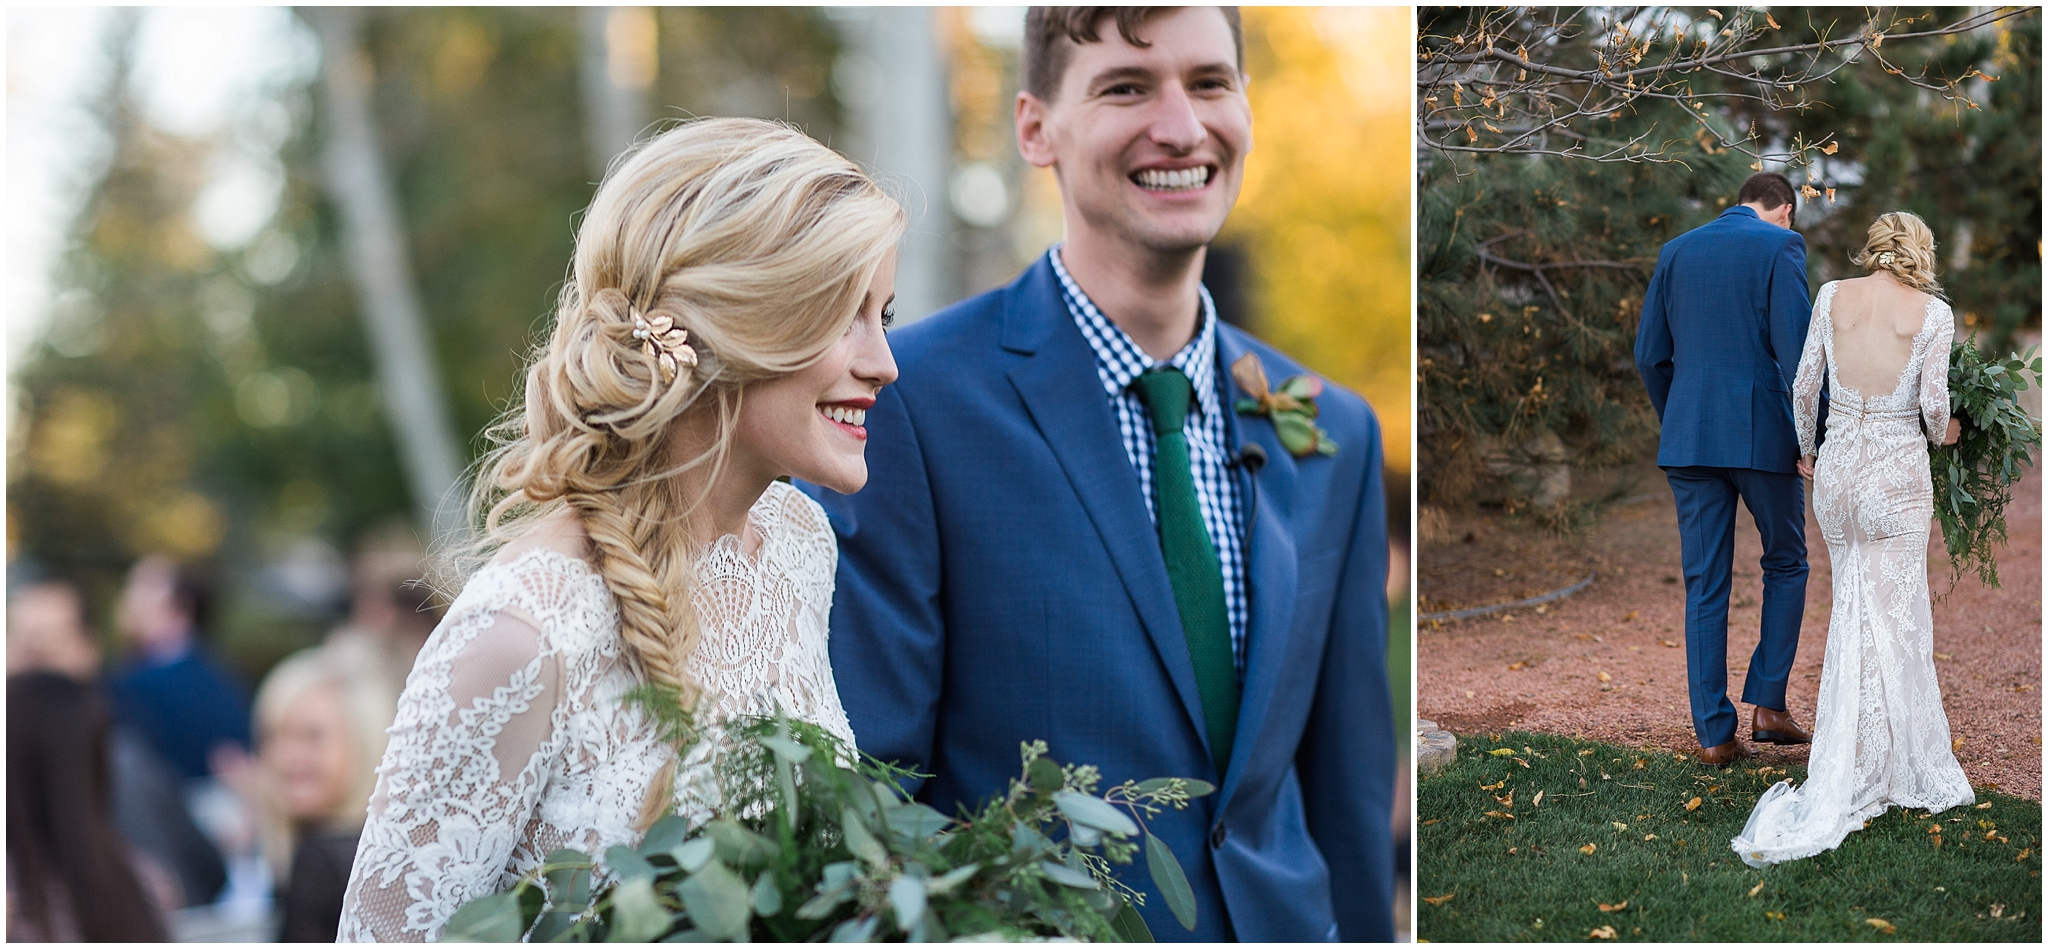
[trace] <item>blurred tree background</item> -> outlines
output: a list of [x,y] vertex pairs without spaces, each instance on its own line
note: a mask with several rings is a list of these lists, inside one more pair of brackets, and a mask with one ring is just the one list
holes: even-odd
[[[1926,218],[1940,246],[1944,282],[1963,329],[1998,351],[2038,337],[2040,326],[2040,10],[2004,15],[2007,8],[1729,8],[1603,8],[1571,11],[1453,7],[1419,12],[1418,130],[1420,146],[1418,353],[1420,488],[1424,503],[1447,505],[1484,501],[1554,510],[1569,499],[1571,471],[1631,462],[1655,442],[1656,422],[1633,365],[1632,349],[1644,291],[1662,243],[1719,215],[1754,169],[1782,170],[1803,190],[1796,226],[1807,242],[1810,286],[1862,273],[1848,262],[1877,213],[1906,208]],[[1748,56],[1744,53],[1825,42],[1846,44],[1819,52]],[[1594,74],[1592,81],[1561,80],[1522,63]],[[1718,69],[1682,67],[1725,50],[1731,63]],[[1800,80],[1766,89],[1758,73]],[[1622,80],[1621,73],[1662,65],[1670,70]]]
[[[104,63],[85,109],[105,139],[56,264],[38,330],[12,345],[7,518],[9,567],[81,583],[101,627],[110,627],[113,594],[127,565],[151,550],[211,564],[224,581],[226,611],[214,638],[224,656],[254,677],[287,652],[315,641],[344,605],[346,555],[371,534],[429,536],[394,439],[346,249],[346,225],[321,162],[331,124],[320,91],[319,42],[303,13],[290,20],[286,37],[306,68],[236,105],[218,131],[168,131],[137,103],[148,92],[134,70],[158,11],[106,13]],[[708,8],[578,10],[546,8],[391,8],[363,12],[357,42],[380,147],[442,393],[467,462],[481,449],[476,436],[514,394],[523,357],[541,337],[566,272],[577,216],[595,189],[608,135],[591,77],[607,77],[633,132],[665,119],[740,114],[787,120],[889,175],[931,241],[921,264],[941,303],[1006,282],[1059,234],[1057,191],[1016,157],[1009,127],[1022,9]],[[1406,484],[1409,339],[1405,102],[1395,94],[1413,39],[1405,12],[1253,8],[1245,13],[1257,139],[1247,189],[1222,243],[1237,264],[1239,320],[1373,401],[1387,430],[1390,483]],[[221,241],[199,219],[223,172],[237,160],[276,168],[275,210],[247,235]],[[890,151],[928,126],[937,144],[919,165]],[[903,91],[903,69],[940,77],[926,108]],[[889,123],[921,108],[926,121],[899,135]],[[887,41],[911,41],[907,58]]]

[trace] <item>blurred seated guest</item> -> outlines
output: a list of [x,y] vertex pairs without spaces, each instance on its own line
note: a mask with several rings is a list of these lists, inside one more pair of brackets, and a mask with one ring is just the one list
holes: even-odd
[[22,587],[10,599],[7,606],[6,669],[8,675],[31,671],[54,671],[85,683],[98,677],[100,654],[84,621],[84,606],[76,588],[62,581],[42,581]]
[[201,779],[213,773],[208,759],[224,746],[245,754],[250,744],[249,704],[243,686],[204,651],[198,637],[209,617],[210,591],[194,570],[160,556],[148,556],[133,566],[120,598],[118,618],[122,633],[133,646],[133,653],[114,678],[112,689],[119,718],[139,731],[153,749],[185,779]]
[[[106,741],[116,830],[140,854],[162,870],[167,887],[161,905],[172,908],[208,903],[227,880],[222,855],[198,828],[185,807],[183,781],[152,749],[135,729],[115,725]],[[10,676],[32,672],[56,673],[87,684],[98,679],[100,652],[86,625],[82,599],[72,585],[61,581],[43,581],[21,588],[8,603],[7,671]]]
[[6,938],[12,941],[166,941],[162,895],[145,886],[141,871],[113,823],[108,755],[109,715],[91,687],[66,675],[52,672],[30,672],[7,677],[7,741]]
[[390,707],[385,723],[387,727],[417,655],[441,618],[431,588],[421,580],[425,567],[423,555],[411,538],[409,527],[378,530],[362,543],[351,569],[352,598],[349,619],[330,634],[325,645],[336,660],[384,682],[390,690]]
[[283,916],[278,940],[288,942],[336,940],[343,897],[389,726],[394,718],[396,693],[378,678],[351,664],[329,645],[300,652],[279,664],[263,682],[256,700],[257,757],[266,790],[266,849],[274,872],[283,871]]

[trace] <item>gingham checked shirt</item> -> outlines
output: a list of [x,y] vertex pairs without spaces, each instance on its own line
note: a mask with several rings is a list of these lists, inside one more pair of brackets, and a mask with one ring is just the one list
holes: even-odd
[[[1165,363],[1181,370],[1191,381],[1197,404],[1185,427],[1198,501],[1206,528],[1220,562],[1235,665],[1241,680],[1245,665],[1248,611],[1242,542],[1244,522],[1237,483],[1226,463],[1233,456],[1228,447],[1223,403],[1217,389],[1218,359],[1215,307],[1205,287],[1200,289],[1202,325],[1192,341]],[[1124,331],[1104,316],[1064,269],[1058,244],[1047,252],[1070,314],[1094,351],[1099,378],[1117,415],[1124,448],[1135,470],[1153,523],[1157,526],[1157,504],[1152,475],[1156,444],[1148,410],[1131,386],[1140,374],[1162,364],[1152,359]]]

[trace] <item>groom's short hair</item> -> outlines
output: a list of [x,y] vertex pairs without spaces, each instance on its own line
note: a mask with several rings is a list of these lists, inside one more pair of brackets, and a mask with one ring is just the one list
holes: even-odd
[[1796,192],[1788,177],[1778,172],[1765,171],[1752,174],[1742,185],[1737,198],[1737,204],[1758,203],[1767,211],[1795,202]]
[[[1025,91],[1047,103],[1052,103],[1070,59],[1073,46],[1102,41],[1096,26],[1105,18],[1113,18],[1118,33],[1127,43],[1140,48],[1149,47],[1150,43],[1138,37],[1135,30],[1148,18],[1179,8],[1156,6],[1105,7],[1057,7],[1033,6],[1026,13],[1022,84]],[[1240,13],[1236,6],[1217,7],[1229,26],[1235,46],[1237,69],[1243,72],[1244,46]]]

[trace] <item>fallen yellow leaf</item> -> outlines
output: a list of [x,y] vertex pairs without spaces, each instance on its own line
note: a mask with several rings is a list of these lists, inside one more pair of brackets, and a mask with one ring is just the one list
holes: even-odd
[[1954,657],[1950,654],[1936,652],[1933,657],[1938,661],[1952,661]]
[[1616,938],[1616,933],[1613,926],[1602,926],[1590,932],[1588,938],[1595,939],[1612,940]]
[[1532,807],[1540,807],[1546,792],[1540,791],[1534,796],[1532,803]]
[[1987,801],[1976,805],[1974,809],[1981,810],[1989,809],[1992,805],[1992,802]]
[[1598,903],[1598,907],[1599,911],[1604,913],[1621,911],[1627,907],[1628,901],[1625,900],[1617,904]]
[[1507,781],[1503,779],[1493,784],[1489,785],[1483,784],[1479,786],[1481,790],[1485,790],[1490,791],[1497,790],[1506,785]]
[[1579,848],[1579,849],[1582,854],[1590,855],[1596,852],[1597,848],[1597,844],[1589,843]]
[[1699,808],[1703,803],[1701,797],[1694,797],[1684,805],[1684,810],[1690,812]]
[[1868,918],[1864,921],[1870,925],[1887,934],[1893,934],[1896,930],[1896,926],[1881,918]]
[[1663,646],[1670,648],[1678,648],[1680,644],[1670,639],[1665,639],[1660,641]]
[[1748,897],[1755,897],[1761,892],[1765,885],[1765,883],[1761,881],[1748,891]]
[[2033,852],[2030,848],[2026,848],[2019,852],[2019,853],[2016,857],[2016,862],[2024,862]]
[[1650,841],[1658,839],[1658,835],[1652,833],[1644,835],[1643,841]]
[[1493,756],[1506,756],[1514,754],[1514,750],[1510,748],[1497,748],[1488,753]]
[[1454,898],[1455,893],[1451,893],[1436,897],[1424,897],[1423,901],[1433,906],[1440,905]]
[[1766,911],[1764,915],[1766,916],[1767,920],[1776,921],[1783,921],[1786,917],[1784,912]]
[[1514,820],[1513,814],[1496,810],[1486,811],[1484,816]]
[[1608,682],[1612,680],[1612,678],[1606,671],[1600,671],[1597,675],[1598,680],[1602,682]]
[[1952,739],[1952,752],[1961,749],[1965,743],[1965,739],[1960,737]]
[[1594,750],[1590,749],[1585,749],[1577,752],[1578,757],[1585,757],[1594,754]]
[[1614,828],[1619,831],[1623,831],[1627,830],[1627,826],[1625,823],[1616,821],[1617,822],[1611,822]]
[[1623,622],[1631,622],[1637,619],[1639,613],[1635,610],[1630,610],[1623,619]]

